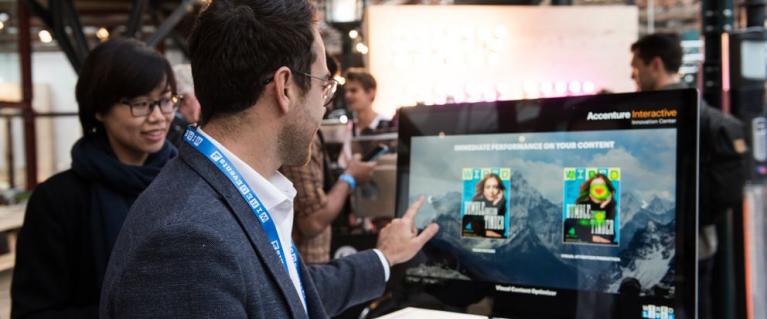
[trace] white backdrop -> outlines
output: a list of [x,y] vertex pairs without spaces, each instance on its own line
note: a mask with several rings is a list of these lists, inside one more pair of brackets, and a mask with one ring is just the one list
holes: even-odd
[[436,104],[451,102],[514,99],[586,94],[605,89],[615,92],[633,91],[634,87],[630,79],[630,46],[638,37],[638,12],[636,6],[596,6],[566,7],[534,6],[457,6],[372,6],[368,9],[364,33],[370,49],[368,64],[372,73],[378,81],[378,94],[374,107],[381,113],[392,115],[399,106],[409,106],[417,103]]

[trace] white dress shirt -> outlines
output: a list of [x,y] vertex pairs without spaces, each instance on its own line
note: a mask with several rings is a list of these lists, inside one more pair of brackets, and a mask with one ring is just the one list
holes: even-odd
[[[201,128],[197,132],[205,137],[227,157],[240,174],[243,179],[259,199],[271,215],[276,226],[278,234],[287,263],[290,277],[306,310],[306,300],[301,288],[301,283],[296,264],[291,253],[292,245],[292,234],[294,215],[294,199],[297,192],[291,181],[277,171],[269,178],[265,178],[213,138],[206,134]],[[380,250],[375,249],[384,269],[386,282],[389,278],[390,271],[388,262]]]

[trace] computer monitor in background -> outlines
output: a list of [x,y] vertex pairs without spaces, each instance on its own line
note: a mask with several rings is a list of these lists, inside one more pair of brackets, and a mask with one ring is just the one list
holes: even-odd
[[405,279],[407,283],[429,287],[444,299],[458,300],[478,295],[494,297],[494,314],[514,318],[659,318],[680,319],[695,318],[696,288],[697,127],[698,101],[695,90],[672,91],[417,107],[402,110],[399,134],[397,211],[401,214],[419,195],[428,198],[416,219],[419,230],[429,223],[438,223],[441,231],[407,267]]

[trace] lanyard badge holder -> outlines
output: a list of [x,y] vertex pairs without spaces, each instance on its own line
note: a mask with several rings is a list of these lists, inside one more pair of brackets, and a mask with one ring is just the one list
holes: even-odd
[[[184,134],[184,140],[211,161],[229,180],[235,187],[260,223],[270,242],[279,258],[287,273],[290,274],[289,268],[285,253],[278,234],[276,226],[269,212],[263,205],[261,201],[252,189],[246,182],[228,158],[209,140],[204,136],[196,132],[196,129],[189,127]],[[302,304],[307,311],[306,296],[301,279],[300,269],[295,245],[291,242],[291,253],[296,271],[298,274],[298,284],[303,296]]]

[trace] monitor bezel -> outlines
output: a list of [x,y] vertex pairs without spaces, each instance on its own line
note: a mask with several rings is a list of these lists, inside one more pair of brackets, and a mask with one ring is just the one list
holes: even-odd
[[[677,123],[664,126],[655,126],[650,128],[672,127],[677,129],[676,194],[676,247],[675,296],[674,305],[678,319],[695,318],[697,309],[697,246],[698,166],[699,106],[698,92],[693,89],[537,99],[533,100],[501,101],[411,107],[400,109],[397,171],[397,216],[401,216],[408,207],[410,155],[412,137],[419,136],[460,135],[547,132],[584,131],[646,128],[630,127],[630,121],[586,122],[586,113],[592,112],[646,110],[677,106]],[[481,125],[465,119],[470,118],[482,118],[487,116],[505,120],[494,122],[498,125]],[[589,296],[600,294],[591,292],[571,290],[579,295]],[[484,289],[491,283],[476,283]],[[538,114],[533,118],[529,118],[531,114]]]

